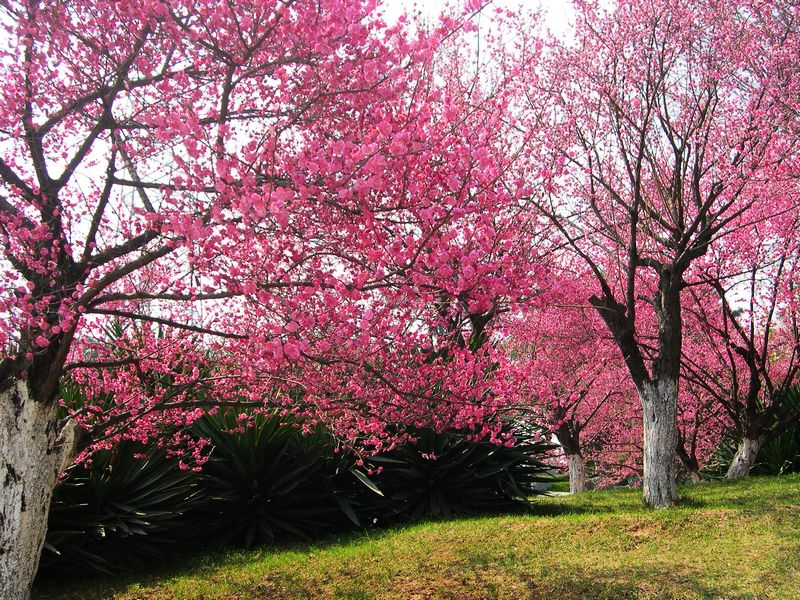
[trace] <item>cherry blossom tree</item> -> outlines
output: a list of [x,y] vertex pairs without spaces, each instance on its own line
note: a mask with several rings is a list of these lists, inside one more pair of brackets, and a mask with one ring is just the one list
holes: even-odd
[[[59,473],[81,452],[123,438],[155,440],[177,449],[186,443],[179,429],[217,407],[273,407],[327,423],[347,444],[377,451],[403,438],[402,424],[472,427],[478,435],[497,436],[495,419],[518,385],[502,355],[489,343],[495,315],[536,295],[542,272],[536,265],[536,241],[515,229],[522,184],[509,167],[529,140],[501,119],[510,89],[502,73],[490,80],[464,69],[464,56],[446,70],[434,57],[460,45],[455,37],[471,27],[467,18],[444,18],[430,33],[409,35],[403,23],[387,26],[372,0],[277,0],[272,2],[88,1],[41,2],[27,0],[2,4],[2,23],[9,41],[0,61],[4,91],[0,104],[0,234],[3,291],[0,295],[0,481],[0,596],[27,598],[42,546],[51,494]],[[80,405],[58,392],[66,379],[86,392]],[[202,447],[184,448],[187,461],[202,461]]]
[[719,404],[702,386],[682,371],[682,383],[678,404],[677,427],[677,458],[686,480],[691,483],[700,483],[702,470],[713,456],[730,424],[729,420]]
[[[690,384],[714,403],[716,409],[724,414],[730,429],[739,440],[738,449],[726,476],[731,479],[747,476],[761,447],[800,419],[800,410],[789,405],[787,397],[790,388],[797,383],[800,370],[800,333],[798,329],[797,299],[798,277],[797,212],[793,212],[752,226],[754,235],[736,239],[718,252],[702,275],[707,288],[693,289],[688,307],[688,327],[696,340],[685,354],[685,375]],[[796,196],[797,192],[794,184],[784,192]]]
[[625,370],[625,366],[619,351],[593,307],[588,304],[587,277],[562,271],[562,276],[552,273],[553,288],[547,292],[540,305],[524,312],[507,330],[511,341],[509,351],[527,378],[529,409],[530,415],[555,435],[566,457],[571,492],[576,493],[586,490],[587,459],[593,463],[595,471],[605,479],[612,476],[619,479],[636,470],[640,449],[635,449],[637,426],[632,435],[630,424],[641,419]]
[[789,57],[798,46],[797,10],[785,2],[697,2],[614,2],[606,11],[598,2],[576,1],[577,23],[569,43],[554,43],[544,64],[529,63],[527,71],[530,124],[547,132],[551,158],[541,168],[553,177],[549,194],[533,198],[538,210],[560,231],[563,239],[593,272],[600,291],[590,298],[621,350],[642,403],[644,423],[644,500],[653,507],[667,507],[677,499],[675,460],[685,287],[695,279],[698,261],[730,237],[745,235],[752,224],[796,208],[797,196],[774,196],[763,181],[787,178],[796,154],[796,115],[791,93],[797,86],[797,62]]

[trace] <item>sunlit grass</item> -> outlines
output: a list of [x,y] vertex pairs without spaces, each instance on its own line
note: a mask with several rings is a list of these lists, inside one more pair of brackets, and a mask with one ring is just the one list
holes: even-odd
[[681,505],[658,513],[644,508],[637,490],[617,490],[537,500],[535,515],[488,517],[435,522],[289,547],[206,555],[145,577],[87,582],[64,582],[36,590],[40,599],[164,599],[429,598],[453,599],[524,598],[800,598],[800,476],[776,478],[755,478],[741,483],[714,483],[681,489]]

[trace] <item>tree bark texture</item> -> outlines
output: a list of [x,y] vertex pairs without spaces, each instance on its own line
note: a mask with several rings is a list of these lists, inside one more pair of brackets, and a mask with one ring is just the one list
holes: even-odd
[[0,597],[4,600],[28,600],[44,542],[51,498],[60,473],[67,468],[74,457],[77,439],[76,429],[71,422],[65,426],[59,423],[56,402],[38,402],[32,397],[27,384],[19,380],[12,380],[0,393]]
[[569,474],[570,493],[578,493],[586,491],[586,479],[585,462],[584,457],[580,454],[567,454]]
[[755,437],[757,438],[743,437],[739,444],[737,451],[725,476],[726,479],[739,479],[748,476],[750,471],[754,464],[758,453],[763,444],[763,438]]
[[667,508],[677,500],[675,453],[677,438],[677,380],[662,379],[644,384],[639,391],[643,408],[644,430],[644,463],[643,494],[645,503],[654,508]]

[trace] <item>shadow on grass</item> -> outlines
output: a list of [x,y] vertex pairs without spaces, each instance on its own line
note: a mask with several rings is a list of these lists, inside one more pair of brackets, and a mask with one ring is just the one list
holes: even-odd
[[700,498],[692,497],[685,494],[682,494],[676,503],[676,508],[700,509],[709,507],[709,503],[705,500]]
[[[336,548],[378,542],[407,530],[466,519],[418,523],[328,536],[311,541],[290,541],[270,545],[249,552],[233,550],[183,556],[168,562],[162,562],[146,571],[112,577],[71,577],[38,581],[34,591],[34,599],[80,600],[105,599],[122,592],[131,585],[140,584],[141,597],[154,597],[147,590],[178,576],[210,576],[244,564],[257,562],[267,555],[286,552],[304,555]],[[714,583],[719,589],[704,586],[700,573],[687,569],[680,573],[662,573],[655,567],[631,565],[621,569],[605,569],[559,574],[544,578],[525,578],[532,598],[587,598],[673,597],[660,589],[675,591],[674,596],[714,597],[738,595],[735,589],[725,589],[725,582]],[[775,519],[786,520],[780,528],[784,542],[775,552],[786,556],[776,563],[788,573],[800,570],[796,519],[800,512],[800,477],[793,476],[784,478],[755,478],[749,481],[703,484],[681,488],[681,500],[675,509],[680,514],[700,509],[728,509],[759,512],[775,512]],[[533,517],[562,517],[592,515],[608,515],[655,514],[643,505],[640,490],[616,490],[559,497],[536,496],[529,511],[520,514]],[[278,580],[265,583],[265,598],[291,597],[271,585],[287,585],[292,582]],[[516,514],[477,515],[473,518],[485,516],[507,518]]]
[[81,573],[79,582],[72,573],[54,573],[37,579],[34,586],[32,598],[38,600],[57,598],[61,600],[83,600],[106,598],[135,584],[148,587],[177,576],[194,576],[208,574],[224,569],[227,564],[232,566],[257,561],[266,553],[280,553],[284,552],[306,554],[337,548],[379,541],[407,530],[438,524],[474,519],[549,515],[575,513],[575,507],[564,507],[563,512],[554,504],[550,512],[538,510],[538,505],[533,505],[514,511],[460,515],[449,518],[427,519],[409,523],[392,524],[336,533],[324,533],[313,539],[288,539],[257,547],[250,550],[231,548],[215,550],[200,547],[185,549],[171,559],[145,565],[139,569],[112,575]]
[[605,490],[589,491],[563,496],[541,496],[533,499],[530,511],[534,516],[556,516],[590,514],[604,514],[614,513],[619,514],[636,513],[648,510],[642,501],[640,490],[628,488],[610,488]]
[[533,578],[526,578],[530,600],[580,600],[585,599],[600,600],[649,599],[760,597],[769,590],[750,590],[746,593],[736,585],[718,581],[710,585],[700,570],[682,569],[671,572],[665,572],[658,566],[643,566],[627,565],[623,568],[605,568],[565,573],[540,580]]
[[589,503],[584,503],[580,504],[550,501],[537,499],[533,503],[530,509],[526,514],[530,516],[553,517],[588,514],[620,512],[611,507],[600,505],[593,505]]
[[[103,600],[124,592],[129,586],[136,585],[145,588],[154,587],[175,577],[211,576],[225,570],[226,566],[234,568],[246,563],[258,562],[266,554],[291,553],[306,555],[333,549],[378,542],[403,532],[432,525],[452,523],[471,519],[498,518],[531,515],[529,509],[500,513],[467,515],[459,517],[423,520],[415,522],[346,532],[324,534],[317,538],[308,540],[284,540],[246,550],[233,548],[214,550],[200,548],[177,555],[172,559],[144,566],[141,570],[129,571],[111,576],[99,574],[82,574],[78,580],[72,575],[53,575],[36,580],[31,600]],[[273,584],[283,587],[290,580],[267,583],[262,592],[270,592],[263,598],[274,598],[295,597],[285,595],[283,589],[274,588]],[[293,588],[293,595],[300,588]]]
[[209,574],[222,568],[227,564],[238,564],[243,560],[257,560],[265,552],[305,552],[354,541],[365,534],[360,532],[338,535],[330,534],[313,541],[301,540],[291,540],[281,541],[247,550],[230,548],[215,550],[199,547],[192,550],[185,550],[169,559],[146,565],[141,569],[126,571],[110,576],[106,575],[81,573],[79,582],[73,575],[59,573],[37,578],[32,595],[32,600],[49,600],[53,598],[60,600],[98,600],[107,598],[124,590],[129,586],[136,584],[146,587],[155,586],[160,582],[177,576],[192,576]]

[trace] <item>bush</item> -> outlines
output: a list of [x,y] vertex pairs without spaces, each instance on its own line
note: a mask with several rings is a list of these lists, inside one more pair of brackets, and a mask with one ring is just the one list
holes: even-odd
[[362,491],[357,500],[357,510],[365,521],[379,524],[413,521],[424,518],[437,518],[523,510],[528,507],[530,497],[539,493],[537,484],[551,481],[550,467],[540,459],[551,447],[529,435],[518,435],[514,447],[499,446],[485,441],[469,441],[466,432],[452,431],[438,433],[427,428],[415,431],[416,443],[404,445],[389,453],[372,458],[370,462],[382,470],[370,478],[383,495]]
[[234,546],[247,548],[280,539],[312,537],[335,531],[416,520],[525,509],[539,482],[550,481],[549,468],[539,459],[550,447],[523,433],[512,448],[468,440],[465,432],[437,433],[427,428],[414,431],[416,441],[367,461],[381,472],[369,475],[355,468],[355,456],[336,451],[336,442],[323,428],[304,434],[298,421],[262,414],[251,416],[250,425],[242,428],[235,414],[223,411],[202,418],[191,429],[192,435],[210,440],[213,447],[201,473],[182,471],[160,451],[149,450],[143,458],[136,457],[144,448],[131,442],[120,442],[112,451],[96,452],[91,463],[72,467],[56,490],[49,519],[49,528],[40,572],[44,574],[68,571],[111,573],[134,570],[183,548]]
[[48,520],[48,529],[39,574],[79,571],[109,574],[120,571],[130,571],[171,554],[186,541],[184,514],[197,498],[197,490],[191,473],[179,470],[175,461],[166,458],[163,452],[144,449],[134,442],[119,442],[113,450],[95,452],[90,464],[75,465],[68,470],[66,478],[55,490]]
[[195,435],[209,439],[213,445],[211,456],[197,477],[202,499],[194,505],[190,518],[203,541],[214,547],[233,545],[247,548],[283,537],[319,535],[340,527],[344,516],[341,504],[345,499],[339,498],[334,481],[340,471],[349,467],[333,452],[334,443],[330,435],[320,429],[304,436],[295,421],[287,421],[275,416],[256,415],[249,426],[241,427],[234,414],[226,411],[202,418],[192,429]]
[[[751,473],[758,475],[778,475],[786,473],[800,473],[800,423],[796,423],[768,442],[761,448]],[[786,411],[790,413],[800,410],[800,386],[793,386],[788,391],[783,403]]]

